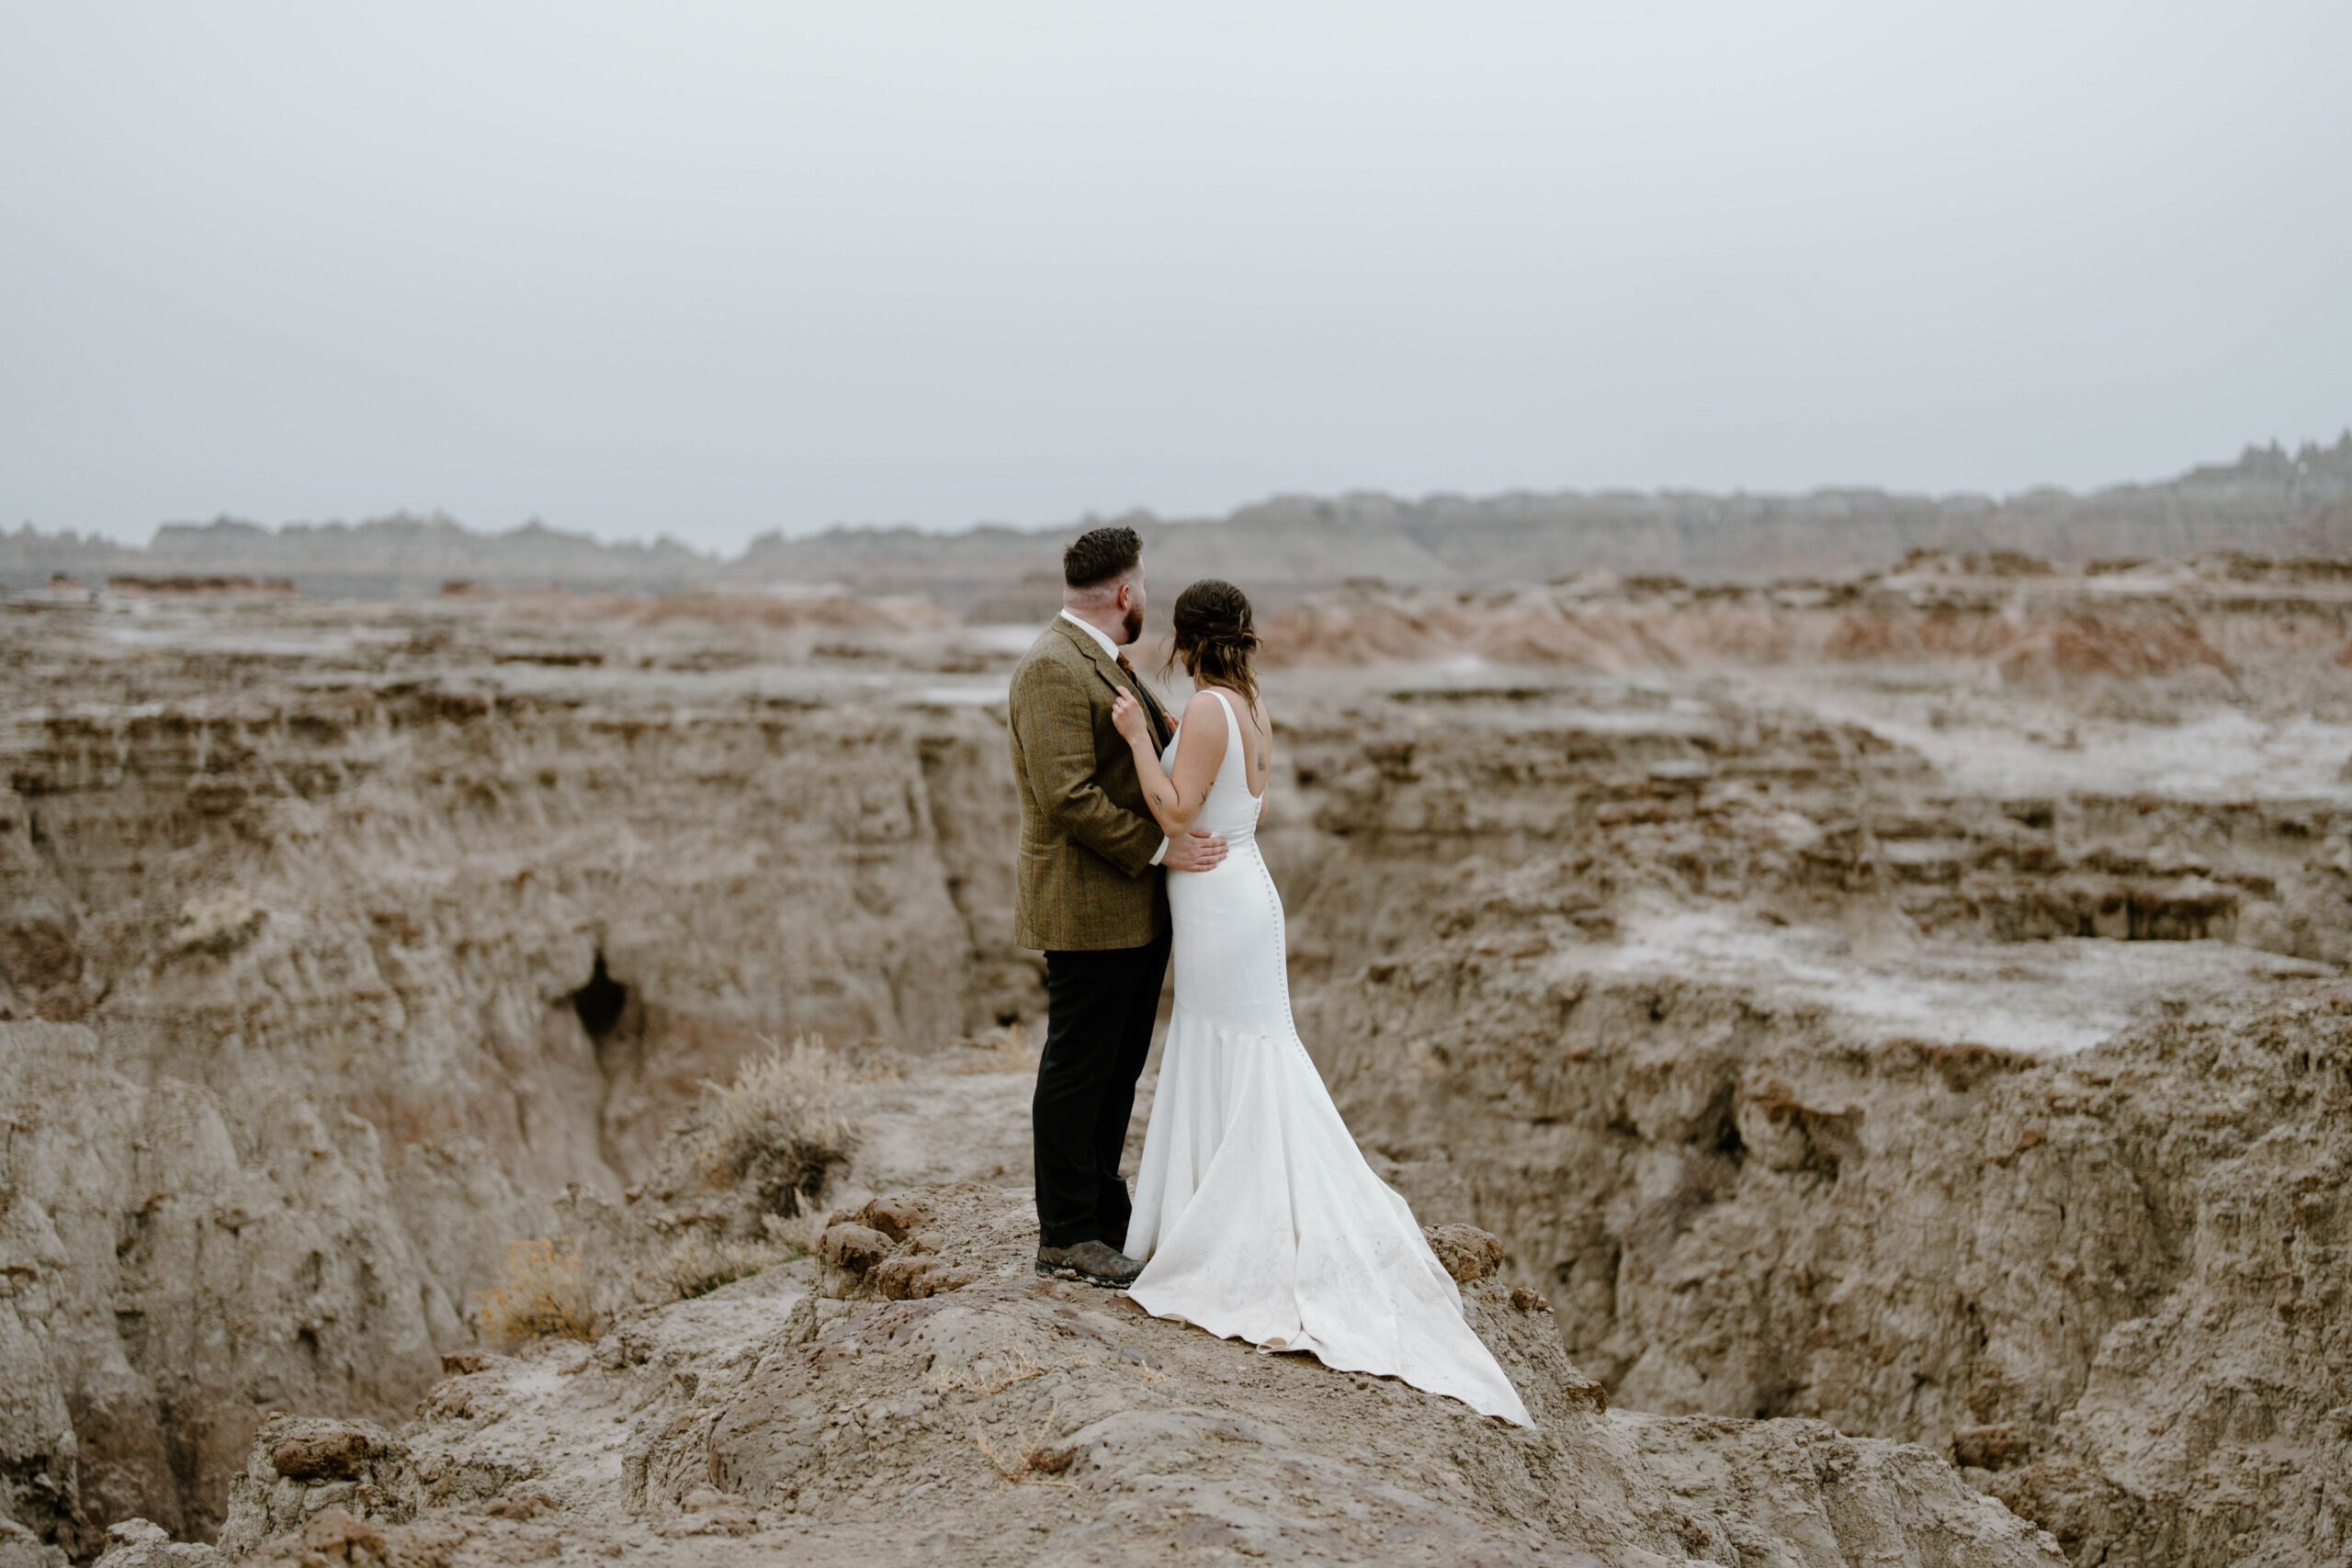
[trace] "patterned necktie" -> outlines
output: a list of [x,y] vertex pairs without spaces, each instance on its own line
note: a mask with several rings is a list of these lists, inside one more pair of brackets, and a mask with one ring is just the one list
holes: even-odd
[[1148,719],[1155,738],[1164,745],[1166,737],[1164,722],[1157,703],[1153,701],[1140,682],[1125,653],[1117,651],[1114,655],[1115,661],[1145,708]]

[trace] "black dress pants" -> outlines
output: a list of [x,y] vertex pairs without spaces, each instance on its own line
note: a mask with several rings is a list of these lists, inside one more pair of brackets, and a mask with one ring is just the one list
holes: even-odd
[[1145,947],[1046,953],[1048,1021],[1032,1107],[1041,1247],[1066,1247],[1091,1239],[1123,1248],[1130,1214],[1130,1196],[1118,1169],[1139,1076],[1148,1055],[1172,939],[1165,934]]

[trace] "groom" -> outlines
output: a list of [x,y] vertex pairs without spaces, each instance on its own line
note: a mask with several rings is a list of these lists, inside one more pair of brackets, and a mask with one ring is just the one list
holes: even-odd
[[1088,531],[1064,552],[1064,608],[1015,668],[1009,695],[1011,746],[1022,817],[1016,893],[1016,942],[1046,953],[1048,1022],[1033,1104],[1040,1274],[1069,1272],[1101,1284],[1125,1286],[1142,1269],[1122,1252],[1131,1208],[1119,1167],[1137,1079],[1147,1057],[1171,942],[1162,870],[1205,871],[1225,858],[1225,840],[1198,831],[1170,841],[1156,826],[1141,792],[1132,750],[1110,721],[1114,696],[1130,692],[1142,705],[1162,747],[1171,732],[1166,712],[1122,652],[1143,630],[1146,592],[1137,534],[1116,525]]

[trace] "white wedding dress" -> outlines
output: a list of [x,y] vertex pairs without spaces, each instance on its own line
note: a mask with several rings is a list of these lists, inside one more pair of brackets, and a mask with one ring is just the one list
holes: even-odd
[[1297,1034],[1289,1008],[1283,908],[1254,837],[1260,801],[1249,793],[1245,742],[1230,702],[1222,691],[1227,750],[1195,825],[1226,839],[1228,857],[1211,872],[1169,874],[1176,996],[1138,1173],[1125,1253],[1148,1261],[1129,1294],[1148,1312],[1273,1350],[1308,1351],[1334,1369],[1387,1375],[1524,1426],[1530,1422],[1521,1398],[1464,1318],[1457,1287],[1430,1249],[1409,1208],[1365,1163]]

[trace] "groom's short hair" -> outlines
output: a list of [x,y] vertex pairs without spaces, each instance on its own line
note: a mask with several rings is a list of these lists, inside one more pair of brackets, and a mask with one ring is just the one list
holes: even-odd
[[1122,525],[1100,526],[1082,535],[1065,550],[1063,560],[1066,585],[1072,589],[1088,589],[1121,577],[1139,563],[1141,542],[1136,529]]

